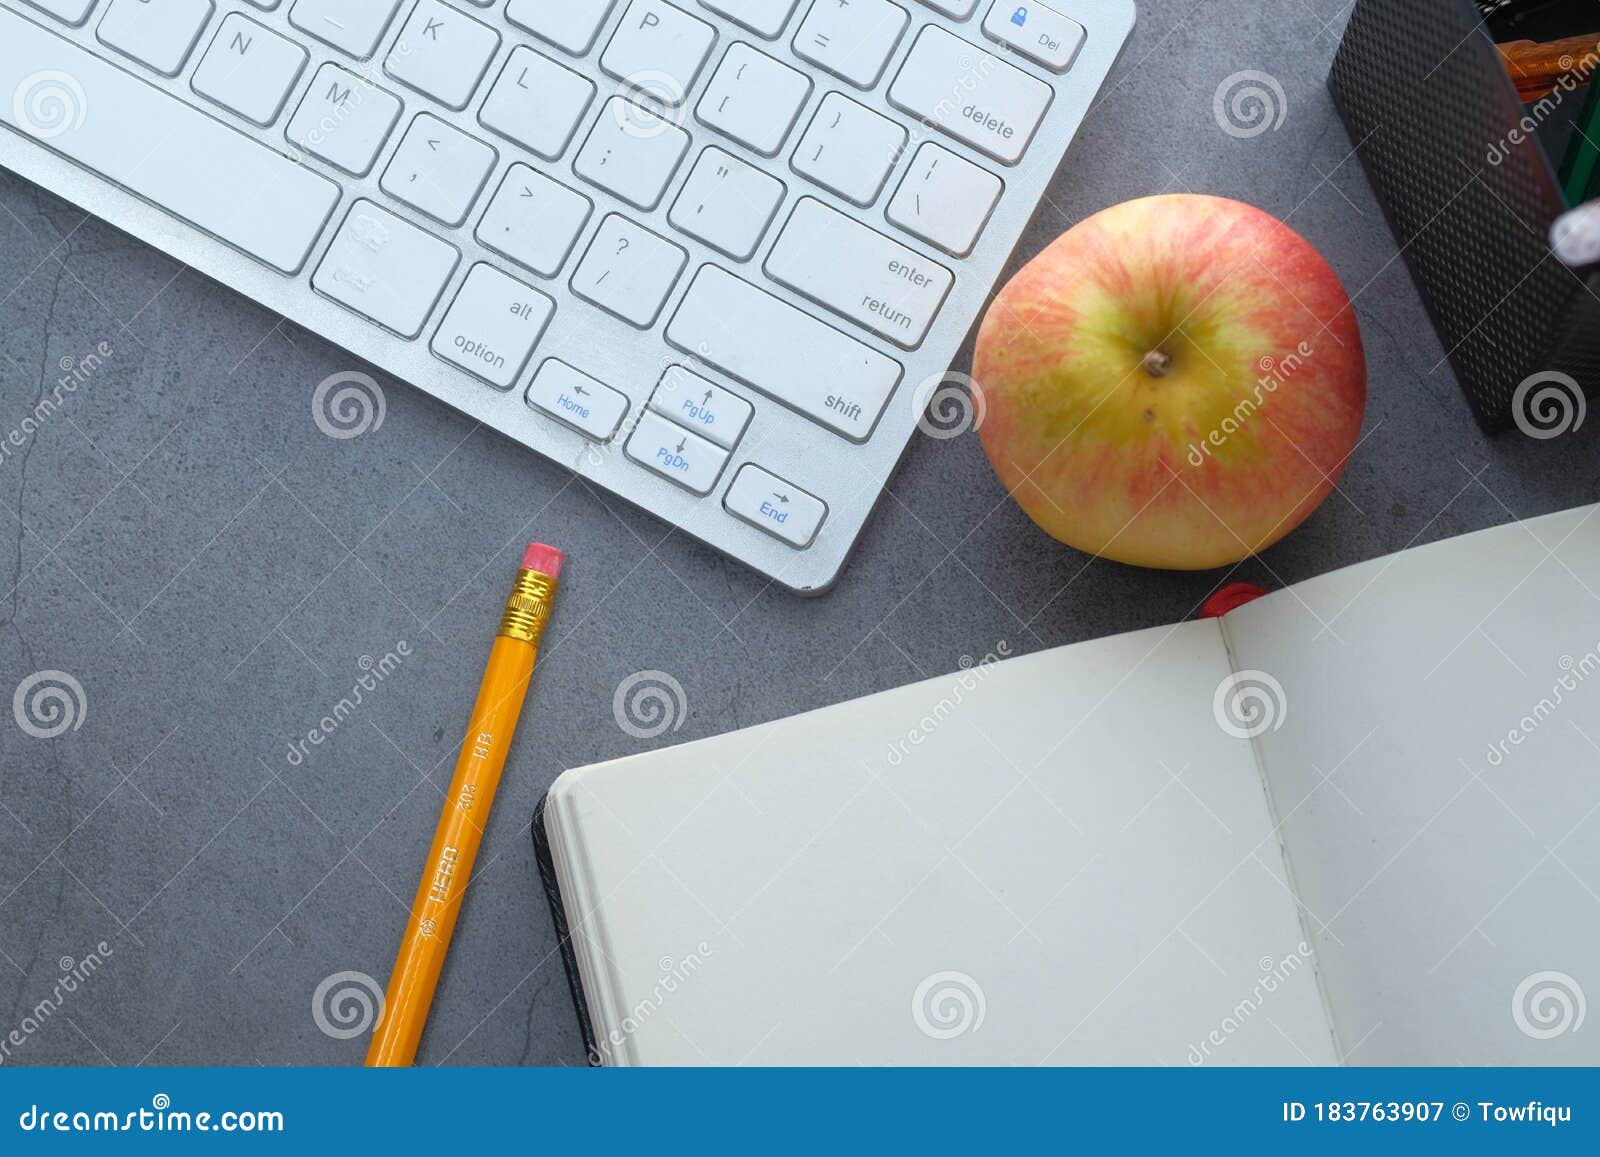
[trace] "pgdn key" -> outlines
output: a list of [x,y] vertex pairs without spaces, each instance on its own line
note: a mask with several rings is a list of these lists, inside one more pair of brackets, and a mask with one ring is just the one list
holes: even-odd
[[769,277],[907,350],[919,346],[953,283],[953,274],[943,266],[809,197],[800,201],[764,266]]
[[658,474],[699,495],[707,494],[716,483],[728,458],[728,453],[707,440],[648,410],[642,415],[626,447],[627,456]]

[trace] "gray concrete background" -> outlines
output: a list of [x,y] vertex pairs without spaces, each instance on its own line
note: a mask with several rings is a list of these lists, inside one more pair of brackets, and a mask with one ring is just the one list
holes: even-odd
[[[1135,37],[1019,252],[1018,263],[1089,212],[1143,193],[1187,190],[1242,198],[1286,218],[1326,254],[1355,298],[1372,372],[1365,440],[1336,493],[1299,532],[1230,575],[1149,573],[1091,560],[1048,541],[1002,494],[973,436],[914,445],[834,594],[804,602],[389,378],[382,428],[346,442],[319,433],[308,400],[319,380],[354,365],[348,356],[17,178],[0,175],[0,428],[17,427],[69,360],[110,343],[103,367],[0,468],[0,693],[42,670],[65,670],[82,684],[86,706],[78,729],[40,740],[0,717],[0,1036],[21,1024],[67,966],[108,945],[107,964],[8,1059],[23,1064],[359,1064],[367,1041],[326,1036],[310,1012],[318,982],[347,969],[386,979],[495,619],[523,541],[535,536],[567,547],[571,567],[419,1060],[427,1064],[582,1064],[584,1057],[528,839],[530,812],[561,769],[644,749],[612,720],[612,692],[630,672],[658,668],[681,681],[689,704],[680,730],[656,744],[720,732],[941,673],[1005,640],[1021,652],[1184,618],[1226,577],[1277,586],[1406,546],[1598,499],[1595,423],[1558,440],[1485,439],[1474,425],[1323,86],[1348,5],[1338,0],[1146,2]],[[1224,78],[1246,68],[1275,75],[1288,98],[1284,124],[1250,140],[1224,135],[1213,118],[1213,95]],[[411,652],[344,725],[297,767],[287,748],[354,687],[363,667],[405,641]]]

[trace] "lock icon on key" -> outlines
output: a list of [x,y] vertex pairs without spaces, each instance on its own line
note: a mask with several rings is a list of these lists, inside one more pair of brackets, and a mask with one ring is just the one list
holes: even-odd
[[1025,26],[1028,16],[1028,10],[1026,6],[1019,6],[1013,13],[1011,17],[1011,23],[1019,27]]

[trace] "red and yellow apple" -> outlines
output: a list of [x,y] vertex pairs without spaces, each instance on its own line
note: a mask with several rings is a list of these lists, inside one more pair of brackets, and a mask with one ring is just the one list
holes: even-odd
[[973,375],[986,410],[979,435],[999,478],[1028,515],[1061,543],[1120,562],[1168,569],[1203,569],[1226,565],[1266,548],[1301,523],[1331,491],[1357,442],[1366,398],[1366,370],[1361,337],[1349,298],[1323,256],[1289,226],[1253,206],[1208,195],[1164,195],[1132,201],[1095,214],[1056,240],[1008,282],[987,312],[978,336]]

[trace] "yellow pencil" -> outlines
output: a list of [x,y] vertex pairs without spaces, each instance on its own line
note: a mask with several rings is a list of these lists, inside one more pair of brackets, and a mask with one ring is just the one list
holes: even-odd
[[553,603],[564,558],[562,552],[541,544],[528,546],[512,591],[507,601],[390,980],[383,1015],[366,1058],[367,1067],[407,1066],[413,1062],[535,663],[538,643]]

